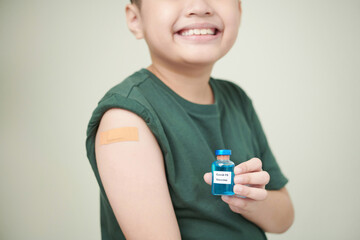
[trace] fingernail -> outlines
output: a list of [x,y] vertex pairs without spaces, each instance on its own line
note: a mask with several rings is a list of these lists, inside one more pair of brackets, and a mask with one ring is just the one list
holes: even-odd
[[234,171],[235,174],[239,174],[242,173],[242,169],[240,168],[235,168]]
[[238,194],[241,192],[242,188],[243,187],[239,185],[235,185],[234,188],[234,192]]
[[230,197],[226,195],[223,195],[221,196],[222,200],[226,201],[229,200]]
[[238,176],[237,178],[238,182],[237,180],[238,183],[242,183],[244,179],[242,176]]

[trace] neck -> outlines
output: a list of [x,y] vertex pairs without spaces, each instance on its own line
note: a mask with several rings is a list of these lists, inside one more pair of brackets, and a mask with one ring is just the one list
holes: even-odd
[[191,102],[199,104],[214,104],[214,98],[212,90],[209,84],[210,75],[213,65],[209,66],[199,67],[195,67],[191,66],[187,67],[176,67],[176,68],[166,65],[155,63],[153,62],[147,69],[157,76],[166,85],[180,96],[185,99]]

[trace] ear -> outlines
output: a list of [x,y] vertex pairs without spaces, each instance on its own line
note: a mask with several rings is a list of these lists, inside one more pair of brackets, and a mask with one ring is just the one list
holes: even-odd
[[242,4],[241,0],[238,0],[238,4],[239,16],[239,24],[241,24],[242,14]]
[[127,24],[129,29],[134,35],[137,39],[141,39],[144,37],[142,23],[140,15],[140,11],[138,7],[134,4],[127,4],[126,7],[125,12],[126,10],[126,16]]

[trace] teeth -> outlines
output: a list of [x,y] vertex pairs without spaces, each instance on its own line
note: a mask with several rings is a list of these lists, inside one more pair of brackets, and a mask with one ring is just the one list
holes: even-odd
[[180,34],[183,36],[202,35],[214,35],[215,33],[215,31],[211,29],[191,29],[189,30],[184,31]]

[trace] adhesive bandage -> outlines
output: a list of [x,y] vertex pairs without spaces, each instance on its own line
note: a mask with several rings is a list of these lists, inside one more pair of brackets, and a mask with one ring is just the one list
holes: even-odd
[[138,141],[139,139],[138,132],[138,128],[136,127],[123,127],[119,128],[113,129],[103,132],[100,133],[100,143],[101,145],[125,141]]

